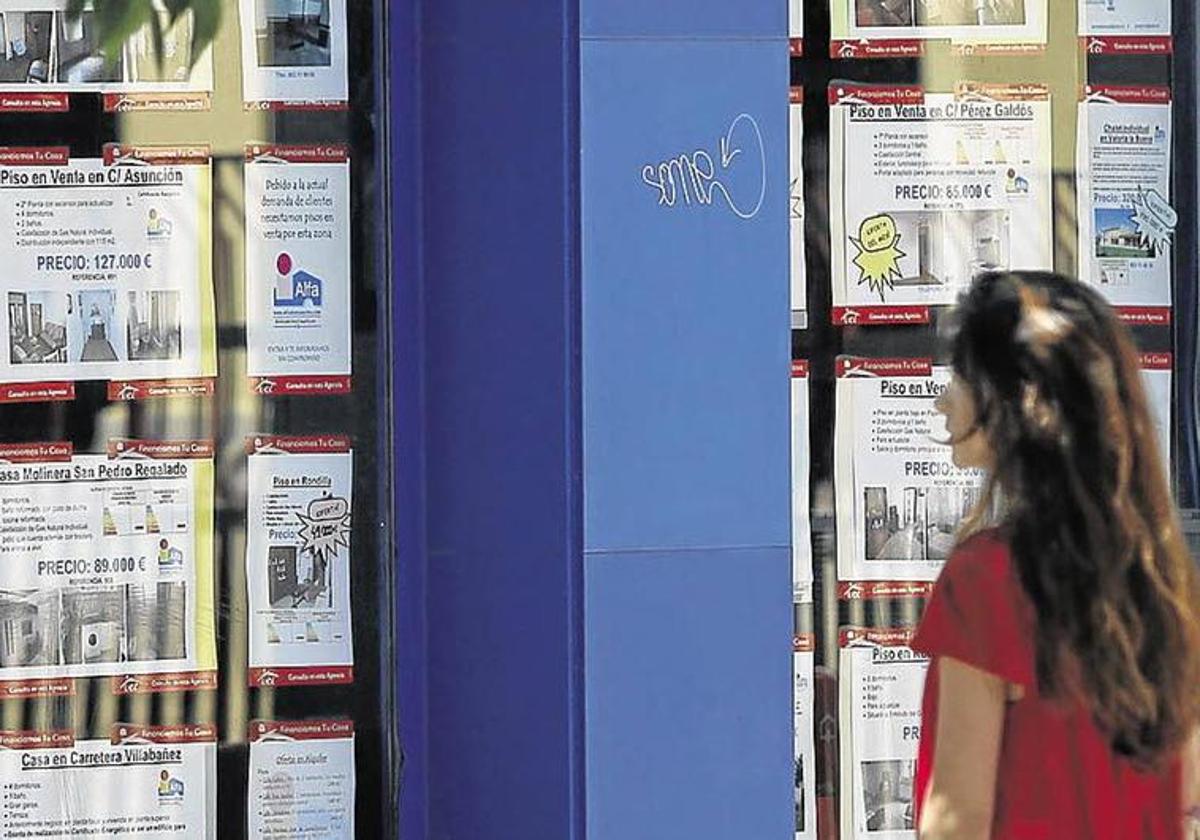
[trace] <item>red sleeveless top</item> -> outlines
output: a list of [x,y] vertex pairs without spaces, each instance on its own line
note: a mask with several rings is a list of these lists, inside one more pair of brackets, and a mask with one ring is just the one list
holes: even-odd
[[952,554],[937,583],[911,647],[933,658],[926,679],[914,799],[918,817],[932,774],[938,712],[938,657],[951,657],[1025,689],[1024,699],[1007,704],[998,772],[992,840],[1179,840],[1182,834],[1181,765],[1177,760],[1169,770],[1155,774],[1141,772],[1114,753],[1085,708],[1043,698],[1037,692],[1034,632],[1036,621],[1033,608],[1021,585],[1006,546],[993,530],[970,537]]

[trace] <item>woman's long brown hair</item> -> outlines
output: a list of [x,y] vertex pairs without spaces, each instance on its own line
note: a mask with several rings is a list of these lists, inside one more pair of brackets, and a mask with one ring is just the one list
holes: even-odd
[[1037,673],[1043,694],[1081,698],[1117,752],[1146,767],[1157,766],[1181,747],[1200,721],[1200,582],[1183,538],[1167,482],[1133,342],[1104,300],[1087,285],[1048,273],[1008,272],[982,275],[960,301],[952,365],[974,396],[978,427],[990,445],[994,458],[980,511],[999,499],[999,519],[1022,583],[1037,613]]

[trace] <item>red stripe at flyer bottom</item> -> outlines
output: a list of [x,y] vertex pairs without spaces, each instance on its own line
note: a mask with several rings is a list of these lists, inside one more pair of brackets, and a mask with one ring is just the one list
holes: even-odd
[[250,381],[252,392],[265,396],[293,396],[343,394],[350,393],[352,389],[352,378],[348,375],[321,375],[317,376],[282,376],[252,377]]
[[353,683],[353,666],[306,666],[304,667],[270,667],[252,668],[249,672],[249,686],[254,687],[284,687],[314,685],[341,685]]
[[832,321],[834,325],[845,326],[922,325],[930,323],[930,307],[923,305],[906,305],[904,306],[840,306],[832,308]]
[[1139,326],[1166,326],[1172,323],[1172,312],[1170,306],[1117,306],[1115,310],[1120,320],[1130,325]]
[[73,401],[76,395],[74,382],[39,382],[35,383],[7,383],[0,386],[0,403],[25,403]]

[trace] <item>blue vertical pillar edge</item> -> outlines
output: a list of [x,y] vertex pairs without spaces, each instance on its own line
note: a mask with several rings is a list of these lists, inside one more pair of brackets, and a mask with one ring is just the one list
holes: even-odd
[[577,190],[578,11],[568,0],[528,0],[515,6],[466,0],[421,0],[418,46],[420,81],[419,137],[423,415],[426,529],[425,632],[427,831],[411,839],[568,840],[581,836],[581,676],[579,654],[582,563],[581,506],[579,498]]
[[792,831],[789,414],[790,318],[788,294],[787,157],[788,55],[785,2],[704,0],[582,0],[581,88],[583,376],[587,840],[713,840],[788,837]]
[[385,156],[389,221],[390,311],[391,330],[383,331],[390,341],[391,373],[391,447],[394,469],[391,481],[394,560],[393,660],[393,700],[396,717],[393,756],[399,763],[393,807],[398,817],[397,836],[419,840],[428,837],[426,645],[426,611],[424,502],[423,337],[421,265],[421,199],[419,122],[420,65],[417,47],[418,8],[408,0],[380,1],[387,25],[380,37],[387,83],[380,90],[389,154]]

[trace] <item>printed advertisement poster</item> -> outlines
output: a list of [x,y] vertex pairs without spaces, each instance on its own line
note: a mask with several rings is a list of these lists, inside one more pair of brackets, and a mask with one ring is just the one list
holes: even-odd
[[921,705],[928,659],[910,649],[912,629],[843,628],[840,639],[840,714],[841,834],[844,840],[916,840],[914,805],[915,768],[921,727]]
[[247,371],[257,392],[272,394],[312,394],[345,393],[351,389],[350,165],[347,148],[338,145],[290,147],[251,145],[245,151]]
[[140,381],[215,377],[217,366],[211,252],[211,174],[208,148],[109,147],[101,159],[71,159],[65,148],[11,148],[0,151],[0,225],[13,234],[0,240],[0,264],[7,266],[7,317],[1,320],[5,351],[0,356],[0,399],[14,399],[10,385],[85,380]]
[[258,436],[248,441],[248,526],[246,566],[250,609],[250,685],[276,685],[347,684],[353,681],[350,588],[352,493],[352,450],[348,437],[332,435],[305,437]]
[[993,269],[1051,269],[1053,263],[1050,100],[1046,88],[1036,85],[991,86],[960,83],[954,93],[928,93],[918,86],[867,86],[835,82],[831,85],[830,204],[834,323],[863,325],[927,323],[930,306],[951,305],[978,272]]
[[[1142,41],[1142,52],[1171,52],[1172,12],[1170,0],[1078,0],[1078,12],[1079,32],[1080,36],[1116,36],[1114,40]],[[1114,38],[1100,37],[1094,45],[1089,42],[1089,52],[1106,52],[1105,48]],[[1157,49],[1145,43],[1158,44]]]
[[74,454],[69,443],[0,445],[0,516],[6,524],[0,542],[0,697],[36,693],[28,683],[42,681],[46,693],[70,693],[69,678],[207,672],[216,670],[213,588],[213,450],[211,441],[113,441],[104,455]]
[[795,603],[811,603],[813,596],[813,566],[810,509],[810,459],[808,361],[793,359],[791,384],[792,438],[791,442],[793,573],[793,598]]
[[239,0],[242,52],[243,94],[247,106],[266,109],[315,108],[345,109],[348,105],[347,17],[346,0]]
[[959,526],[980,500],[982,472],[954,466],[943,417],[935,409],[935,399],[948,387],[950,369],[933,366],[928,359],[869,359],[842,357],[837,360],[835,452],[835,474],[839,581],[933,582],[953,548]]
[[216,729],[209,725],[149,726],[114,724],[109,739],[75,741],[70,731],[0,731],[0,778],[4,778],[4,817],[0,839],[86,837],[209,840],[216,839]]
[[1163,462],[1166,468],[1168,476],[1172,475],[1172,403],[1173,381],[1173,355],[1169,353],[1142,353],[1140,359],[1143,381],[1149,406],[1153,416],[1157,440]]
[[354,837],[355,772],[353,723],[349,721],[321,721],[287,722],[256,721],[251,724],[248,800],[247,805],[249,836],[253,838],[304,838],[308,840],[347,840]]
[[790,277],[792,321],[792,328],[803,329],[807,327],[807,292],[805,246],[805,207],[803,153],[803,110],[804,92],[802,87],[792,87],[790,91],[789,118],[789,158],[790,180],[789,198],[790,252]]
[[803,56],[804,26],[804,0],[789,0],[788,6],[789,12],[789,38],[791,54],[795,56]]
[[833,57],[850,58],[919,56],[923,41],[945,39],[962,42],[1032,45],[1044,45],[1047,40],[1047,0],[832,0],[830,5],[831,21],[831,50]]
[[816,782],[816,762],[814,716],[815,703],[814,666],[815,637],[811,634],[797,634],[793,640],[794,713],[794,736],[795,840],[817,840]]
[[106,110],[193,110],[209,108],[214,79],[211,48],[196,53],[195,40],[197,27],[193,11],[186,12],[174,19],[162,0],[152,3],[163,27],[161,58],[155,48],[153,28],[148,24],[133,32],[115,56],[103,52],[96,12],[88,9],[75,18],[68,14],[69,0],[0,0],[0,31],[4,40],[0,54],[0,110],[65,111],[70,106],[66,92],[104,92]]
[[1171,319],[1171,242],[1178,217],[1170,202],[1172,131],[1170,89],[1166,87],[1107,87],[1089,87],[1079,107],[1077,154],[1078,242],[1080,277],[1096,286],[1129,323],[1168,324]]

